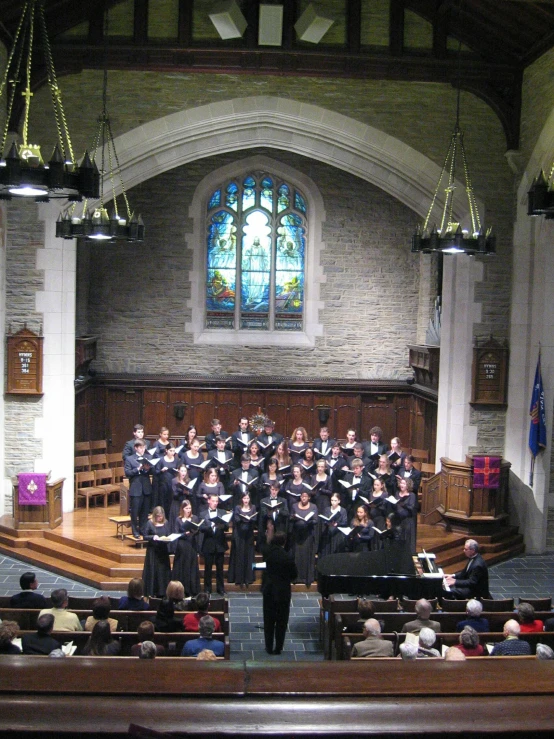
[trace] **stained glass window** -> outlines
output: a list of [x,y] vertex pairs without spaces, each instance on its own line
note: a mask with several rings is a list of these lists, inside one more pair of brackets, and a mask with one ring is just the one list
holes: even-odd
[[307,204],[303,194],[289,184],[266,172],[252,172],[242,179],[241,185],[233,180],[222,183],[209,195],[207,211],[207,253],[206,328],[275,331],[302,331],[304,318],[304,293],[307,215]]

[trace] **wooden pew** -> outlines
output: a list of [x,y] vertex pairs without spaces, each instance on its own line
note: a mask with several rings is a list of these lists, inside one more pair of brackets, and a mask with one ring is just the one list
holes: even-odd
[[[337,650],[337,659],[344,660],[350,660],[352,647],[356,643],[364,639],[363,634],[346,632],[341,635],[340,645]],[[554,648],[554,632],[543,632],[539,633],[522,634],[520,637],[522,641],[526,641],[530,644],[532,656],[535,654],[537,643],[542,643]],[[453,646],[459,643],[459,633],[444,633],[441,632],[437,633],[437,639],[433,647],[440,651],[443,644],[447,646]],[[480,643],[484,646],[489,643],[497,643],[504,640],[503,634],[498,632],[479,633]],[[399,648],[406,638],[406,634],[395,634],[396,638],[396,653],[398,653]],[[383,634],[382,637],[389,637],[389,634]]]
[[[180,632],[166,633],[156,632],[153,641],[165,647],[167,657],[180,655],[185,642],[199,638],[199,634],[195,632]],[[90,636],[90,632],[72,632],[54,631],[51,636],[63,644],[73,643],[77,648],[76,656],[82,655],[83,649]],[[121,644],[121,657],[131,656],[131,647],[139,641],[136,632],[118,632],[113,635]],[[230,647],[229,636],[219,632],[214,632],[213,638],[224,643],[225,650],[223,659],[230,660]],[[21,636],[35,632],[21,630],[17,636]]]
[[[341,635],[345,628],[356,633],[357,629],[351,628],[358,623],[359,617],[357,613],[347,612],[334,612],[332,616],[333,629],[329,635],[330,645],[328,649],[329,659],[333,659],[333,654],[342,650],[336,646],[340,643]],[[404,624],[415,619],[415,614],[399,612],[397,613],[376,613],[375,617],[382,625],[382,632],[401,632]],[[431,619],[437,621],[441,624],[441,632],[454,633],[459,622],[465,619],[465,615],[461,613],[449,613],[440,611],[431,613]],[[505,612],[483,614],[488,619],[490,631],[502,633],[504,624],[511,616]],[[551,612],[538,612],[535,617],[543,621],[547,618],[552,618]]]
[[[154,621],[156,615],[156,611],[110,611],[110,617],[118,620],[118,631],[137,631],[139,625],[144,621]],[[5,620],[12,620],[17,622],[21,630],[35,630],[40,610],[36,609],[9,609],[0,608],[0,619]],[[229,614],[222,611],[210,611],[210,615],[212,615],[220,621],[222,628],[222,632],[227,635],[229,634]],[[81,622],[85,621],[92,614],[92,610],[76,610],[72,611],[76,614]],[[184,612],[180,612],[176,612],[176,617],[180,613],[184,616]]]
[[7,656],[1,659],[0,682],[0,733],[22,736],[95,736],[126,737],[131,723],[196,739],[220,735],[224,726],[226,736],[339,736],[343,737],[382,736],[392,737],[457,736],[464,730],[483,736],[550,736],[554,705],[554,662],[512,658],[476,658],[469,663],[427,659],[407,663],[399,659],[381,659],[379,663],[386,671],[382,679],[368,679],[368,667],[364,660],[334,663],[331,669],[322,670],[319,663],[283,663],[199,662],[181,658],[147,661],[124,657],[51,660],[39,657]]

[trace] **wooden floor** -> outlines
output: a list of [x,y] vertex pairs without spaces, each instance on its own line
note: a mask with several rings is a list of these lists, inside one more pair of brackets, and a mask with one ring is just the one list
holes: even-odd
[[[0,553],[11,555],[102,590],[126,590],[129,578],[141,576],[145,553],[142,547],[127,539],[122,540],[116,535],[117,527],[108,518],[119,515],[119,505],[115,504],[105,508],[101,506],[90,508],[88,512],[83,508],[64,514],[63,523],[53,531],[25,532],[13,530],[13,518],[6,516],[0,517]],[[436,553],[439,564],[447,571],[454,571],[463,560],[463,535],[446,532],[442,527],[419,524],[418,529],[418,549]],[[523,551],[522,537],[509,528],[504,534],[493,537],[480,537],[480,544],[485,557],[490,564],[502,561]],[[295,591],[306,591],[305,587],[297,584]],[[255,592],[261,585],[257,582],[250,589]],[[229,585],[227,589],[232,592],[236,587]]]

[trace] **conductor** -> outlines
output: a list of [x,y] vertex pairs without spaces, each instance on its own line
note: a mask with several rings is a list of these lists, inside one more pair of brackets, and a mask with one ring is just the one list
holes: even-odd
[[292,555],[285,551],[286,534],[279,531],[275,533],[274,526],[269,523],[266,533],[266,542],[262,547],[262,556],[266,563],[266,568],[263,573],[262,585],[264,630],[266,652],[271,655],[282,653],[288,623],[291,597],[291,584],[298,576],[297,568]]

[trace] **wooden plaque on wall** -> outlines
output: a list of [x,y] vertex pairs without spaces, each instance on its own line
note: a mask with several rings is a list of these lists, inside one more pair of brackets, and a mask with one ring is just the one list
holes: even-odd
[[42,395],[43,338],[25,327],[14,335],[7,337],[8,366],[7,393],[31,395]]
[[492,337],[487,343],[473,349],[472,388],[471,403],[485,405],[505,405],[507,401],[508,352],[508,346],[495,341]]

